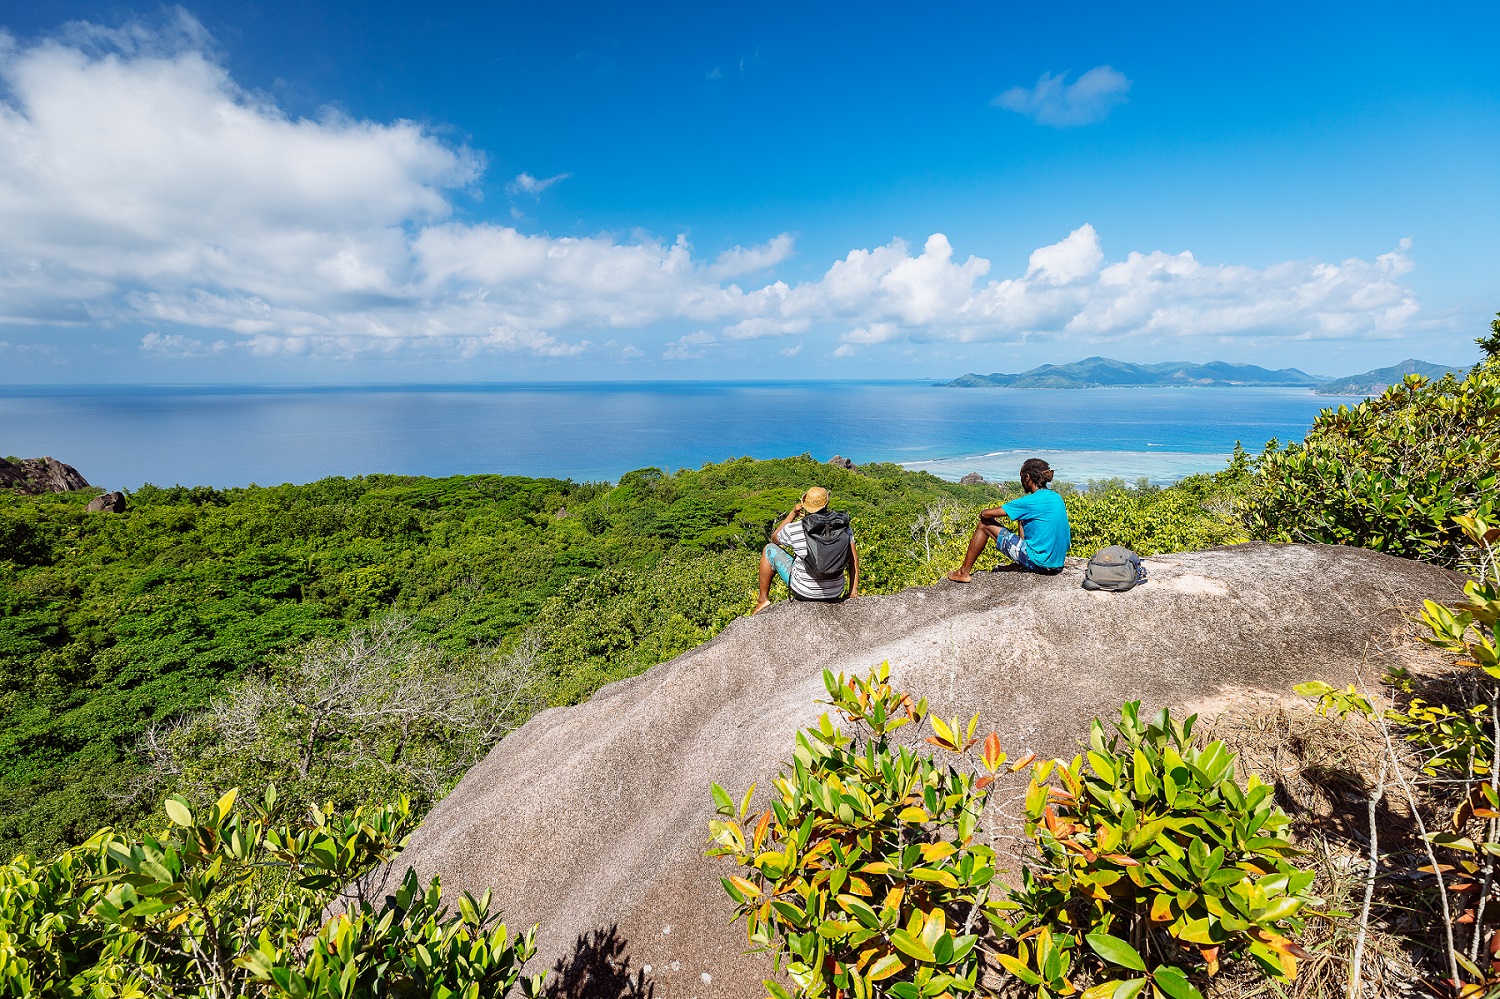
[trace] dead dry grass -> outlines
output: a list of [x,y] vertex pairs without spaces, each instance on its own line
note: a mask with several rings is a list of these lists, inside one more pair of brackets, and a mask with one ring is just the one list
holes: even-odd
[[[1345,998],[1365,886],[1369,849],[1367,801],[1379,777],[1384,746],[1379,730],[1366,719],[1323,717],[1299,698],[1236,704],[1199,730],[1203,740],[1221,739],[1237,754],[1240,780],[1253,775],[1275,788],[1276,800],[1293,819],[1292,832],[1303,853],[1299,866],[1318,872],[1312,891],[1327,903],[1309,920],[1300,941],[1313,956],[1301,964],[1296,981],[1275,983],[1244,963],[1226,969],[1207,994],[1214,997],[1289,997],[1293,999]],[[1382,863],[1362,963],[1362,995],[1374,997],[1420,993],[1424,947],[1411,943],[1411,933],[1426,937],[1432,914],[1413,910],[1412,884],[1390,879],[1389,863]],[[1410,810],[1399,794],[1386,794],[1377,812],[1377,833],[1381,855],[1415,869],[1414,851],[1419,851]]]

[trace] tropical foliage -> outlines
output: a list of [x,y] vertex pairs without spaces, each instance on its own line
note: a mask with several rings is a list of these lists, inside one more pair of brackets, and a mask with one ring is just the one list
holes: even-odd
[[1273,440],[1254,462],[1254,475],[1239,508],[1251,535],[1276,540],[1352,545],[1462,568],[1470,548],[1456,517],[1496,515],[1497,471],[1500,467],[1500,357],[1489,357],[1462,380],[1449,376],[1434,382],[1413,374],[1376,399],[1322,411],[1303,442],[1282,448]]
[[[754,949],[772,953],[794,986],[764,982],[774,999],[951,998],[980,992],[980,964],[986,953],[1042,998],[1074,995],[1084,980],[1089,998],[1148,995],[1166,999],[1202,999],[1192,979],[1217,974],[1222,961],[1248,957],[1270,978],[1294,978],[1302,951],[1294,939],[1315,873],[1298,871],[1286,858],[1296,852],[1284,830],[1290,820],[1271,800],[1272,788],[1252,778],[1243,788],[1234,778],[1234,758],[1220,742],[1192,745],[1193,718],[1177,723],[1166,711],[1143,723],[1136,702],[1125,705],[1112,737],[1094,720],[1086,758],[1035,762],[1025,800],[1026,830],[1032,849],[1015,888],[1001,882],[980,819],[1007,757],[996,734],[978,740],[978,719],[945,721],[890,684],[888,663],[862,678],[823,674],[830,704],[852,733],[825,715],[797,736],[792,755],[757,815],[754,785],[738,800],[714,784],[718,819],[711,821],[708,855],[729,858],[741,872],[722,879]],[[932,730],[923,743],[893,738],[899,730],[926,722]],[[941,763],[916,745],[933,745],[944,754]],[[1014,773],[1034,760],[1029,755],[1007,768]]]
[[[711,822],[712,856],[730,857],[745,873],[723,879],[755,950],[771,952],[794,984],[799,997],[891,996],[905,999],[974,993],[980,967],[976,918],[995,876],[993,849],[974,839],[993,773],[1006,761],[996,735],[986,737],[981,760],[986,775],[977,776],[962,758],[976,743],[977,716],[964,725],[929,714],[926,700],[915,702],[889,685],[889,664],[880,665],[865,678],[823,675],[832,707],[858,734],[848,735],[824,713],[817,725],[798,734],[789,771],[778,776],[769,806],[755,818],[749,812],[755,786],[746,791],[738,807],[718,784],[712,788],[721,818]],[[926,721],[934,731],[927,741],[954,758],[944,765],[891,740],[899,729]],[[775,980],[764,982],[772,997],[787,999],[792,993]]]
[[44,866],[24,857],[0,868],[0,996],[81,996],[164,999],[241,996],[275,999],[372,999],[389,996],[457,997],[504,996],[517,984],[527,996],[540,995],[541,976],[522,977],[521,967],[534,951],[532,931],[513,937],[489,910],[488,898],[444,900],[436,878],[424,889],[410,870],[389,893],[361,890],[361,880],[398,850],[414,820],[407,801],[341,815],[312,808],[302,819],[288,822],[272,788],[261,803],[235,808],[235,790],[197,813],[180,797],[166,799],[167,829],[132,837],[104,830]]
[[1052,761],[1037,764],[1025,802],[1026,830],[1036,846],[1036,858],[1023,868],[1021,884],[1009,894],[1010,920],[995,920],[996,928],[1017,938],[1017,956],[1000,958],[1008,969],[1046,994],[1066,995],[1065,964],[1051,969],[1041,943],[1028,951],[1026,937],[1044,930],[1053,952],[1065,954],[1086,944],[1107,967],[1104,981],[1091,988],[1090,996],[1150,994],[1175,999],[1198,995],[1189,978],[1200,971],[1213,977],[1225,959],[1251,957],[1269,978],[1296,978],[1298,957],[1307,956],[1294,939],[1302,927],[1298,911],[1317,900],[1306,893],[1316,873],[1298,870],[1287,858],[1297,853],[1285,830],[1290,820],[1273,801],[1273,789],[1252,775],[1243,787],[1235,780],[1234,756],[1218,740],[1198,748],[1191,739],[1196,716],[1178,722],[1164,709],[1148,722],[1139,717],[1139,702],[1129,702],[1109,734],[1097,719],[1091,725],[1088,751],[1070,762]]
[[[1018,493],[1017,486],[959,485],[885,464],[843,469],[803,459],[740,460],[669,474],[645,468],[612,485],[500,476],[429,479],[379,475],[266,488],[142,487],[124,514],[87,513],[82,495],[0,496],[0,857],[21,848],[47,853],[84,841],[103,823],[128,828],[167,790],[206,804],[223,788],[276,782],[290,802],[330,801],[342,808],[406,793],[420,812],[471,762],[538,705],[570,703],[701,643],[752,607],[757,555],[771,528],[810,483],[822,483],[854,517],[866,593],[934,582],[957,564],[978,510]],[[1231,540],[1219,476],[1164,490],[1110,483],[1068,494],[1082,552],[1118,539],[1146,552]],[[387,634],[386,619],[401,622],[399,641]]]

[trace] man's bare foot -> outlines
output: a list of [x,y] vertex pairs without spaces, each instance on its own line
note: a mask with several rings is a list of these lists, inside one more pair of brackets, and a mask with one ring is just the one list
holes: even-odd
[[960,569],[949,573],[946,577],[949,580],[960,583],[967,583],[971,582],[971,575]]
[[750,616],[753,616],[770,605],[771,601],[767,600],[760,600],[754,609],[750,612]]

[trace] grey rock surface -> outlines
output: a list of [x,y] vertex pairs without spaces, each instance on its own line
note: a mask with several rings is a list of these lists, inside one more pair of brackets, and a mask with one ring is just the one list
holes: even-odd
[[126,496],[121,492],[115,491],[96,497],[88,503],[85,509],[90,512],[102,512],[123,513],[127,508]]
[[48,456],[41,458],[26,458],[11,460],[0,458],[0,488],[12,489],[26,495],[38,495],[49,492],[66,492],[90,487],[88,481],[73,467]]
[[853,470],[857,467],[851,459],[838,455],[836,455],[829,460],[828,464],[849,470]]
[[974,472],[965,474],[960,480],[960,484],[967,485],[983,484],[987,481],[980,473]]
[[[1010,755],[1072,756],[1092,717],[1112,717],[1124,700],[1204,710],[1259,692],[1285,694],[1294,683],[1315,678],[1342,685],[1360,671],[1376,676],[1406,613],[1425,599],[1456,595],[1459,577],[1431,566],[1354,549],[1258,544],[1147,559],[1151,581],[1124,594],[1082,591],[1080,559],[1056,578],[1005,571],[978,572],[970,585],[949,583],[837,604],[779,603],[755,618],[735,621],[716,639],[635,678],[603,688],[586,704],[543,712],[503,741],[432,811],[396,864],[441,877],[445,892],[492,890],[511,925],[541,924],[540,951],[530,970],[552,967],[567,996],[760,997],[770,960],[746,955],[742,924],[729,925],[730,905],[717,880],[727,868],[702,856],[711,812],[710,781],[740,793],[754,780],[767,789],[797,730],[821,714],[821,669],[859,673],[888,658],[896,684],[927,697],[944,717],[982,713],[981,731],[996,730]],[[1015,827],[1015,804],[1001,794],[985,824],[996,831]]]

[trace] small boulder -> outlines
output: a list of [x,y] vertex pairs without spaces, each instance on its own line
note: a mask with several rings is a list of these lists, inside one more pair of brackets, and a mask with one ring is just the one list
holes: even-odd
[[965,485],[974,485],[985,484],[986,480],[982,475],[976,472],[969,472],[960,479],[960,484]]
[[828,464],[848,470],[853,470],[857,467],[852,460],[839,455],[836,455],[829,460]]
[[127,509],[126,498],[122,492],[114,491],[95,498],[87,504],[86,510],[92,512],[100,512],[123,513]]

